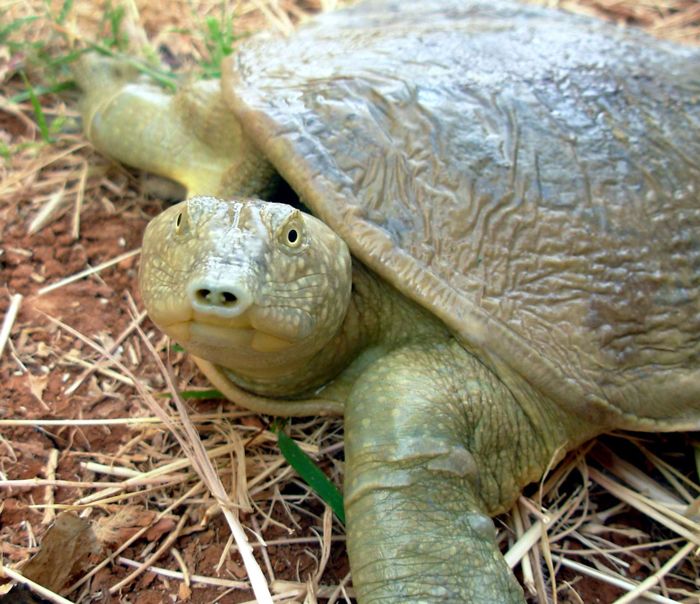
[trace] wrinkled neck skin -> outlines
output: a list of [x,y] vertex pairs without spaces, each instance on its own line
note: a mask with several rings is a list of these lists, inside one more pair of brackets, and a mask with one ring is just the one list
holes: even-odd
[[406,298],[357,261],[353,260],[352,293],[344,320],[337,332],[320,351],[307,355],[296,349],[293,355],[269,355],[263,372],[247,373],[239,368],[223,368],[228,378],[241,388],[259,395],[277,398],[329,394],[334,398],[344,398],[355,379],[374,359],[411,340],[432,337],[449,338],[449,332],[443,324],[416,304]]

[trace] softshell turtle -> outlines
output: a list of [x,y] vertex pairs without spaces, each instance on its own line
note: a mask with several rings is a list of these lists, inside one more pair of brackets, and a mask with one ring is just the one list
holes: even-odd
[[[508,508],[521,490],[564,452],[595,435],[616,428],[651,431],[700,429],[700,53],[588,19],[504,1],[376,1],[319,17],[289,38],[259,37],[245,42],[225,66],[222,82],[190,84],[173,96],[138,78],[121,64],[87,57],[78,70],[87,134],[100,149],[119,160],[177,179],[192,197],[153,219],[145,234],[140,279],[144,303],[154,322],[192,353],[210,380],[230,398],[259,411],[283,415],[344,413],[346,430],[346,504],[348,549],[359,602],[520,602],[524,596],[496,547],[491,516]],[[302,202],[289,205],[258,200],[284,196],[284,181]]]

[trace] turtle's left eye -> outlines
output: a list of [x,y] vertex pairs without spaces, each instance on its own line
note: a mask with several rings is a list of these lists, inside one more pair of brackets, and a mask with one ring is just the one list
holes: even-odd
[[289,245],[294,246],[298,244],[300,237],[298,231],[294,228],[290,228],[286,234],[286,240]]

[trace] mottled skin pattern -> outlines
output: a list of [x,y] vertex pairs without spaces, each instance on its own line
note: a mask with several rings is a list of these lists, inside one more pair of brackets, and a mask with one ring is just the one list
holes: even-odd
[[[287,415],[343,412],[346,423],[346,499],[348,547],[359,602],[522,602],[522,594],[495,545],[490,515],[508,509],[522,488],[565,452],[595,434],[620,427],[651,431],[700,429],[700,55],[594,21],[505,2],[395,2],[379,0],[317,19],[289,39],[251,38],[226,66],[221,91],[212,84],[193,84],[173,97],[144,82],[118,63],[86,57],[78,73],[88,136],[101,150],[123,161],[175,179],[187,186],[191,199],[165,211],[149,225],[144,242],[140,289],[153,322],[187,348],[215,386],[232,399],[257,411]],[[272,194],[281,176],[316,217],[288,205],[258,201]]]

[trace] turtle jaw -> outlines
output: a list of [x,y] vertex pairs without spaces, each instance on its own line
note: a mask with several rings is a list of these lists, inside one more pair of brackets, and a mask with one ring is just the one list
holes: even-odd
[[277,353],[293,347],[295,343],[254,328],[250,324],[237,326],[226,326],[214,323],[194,320],[172,323],[160,328],[173,339],[198,356],[211,358],[216,350],[221,351],[216,356],[227,357],[220,359],[219,364],[230,365],[228,358],[232,356]]
[[[273,367],[284,362],[290,355],[297,356],[314,343],[314,321],[304,321],[303,315],[294,320],[288,316],[276,313],[267,306],[258,304],[242,287],[237,290],[235,301],[215,290],[210,279],[204,288],[202,279],[194,279],[187,287],[181,288],[180,295],[153,299],[149,296],[147,300],[147,308],[150,317],[159,328],[190,353],[232,370],[259,373],[262,366]],[[230,292],[235,288],[229,283],[226,291]],[[242,281],[231,279],[234,284]]]
[[[272,324],[261,321],[256,317],[255,308],[246,308],[241,312],[228,316],[224,313],[214,312],[205,312],[184,300],[178,306],[179,311],[159,316],[157,311],[151,310],[151,318],[161,330],[177,342],[198,356],[209,358],[214,354],[226,360],[219,364],[230,365],[230,357],[243,357],[259,354],[277,353],[293,347],[298,342],[288,337],[280,337]],[[239,358],[237,364],[242,362]],[[214,353],[207,351],[219,351]]]

